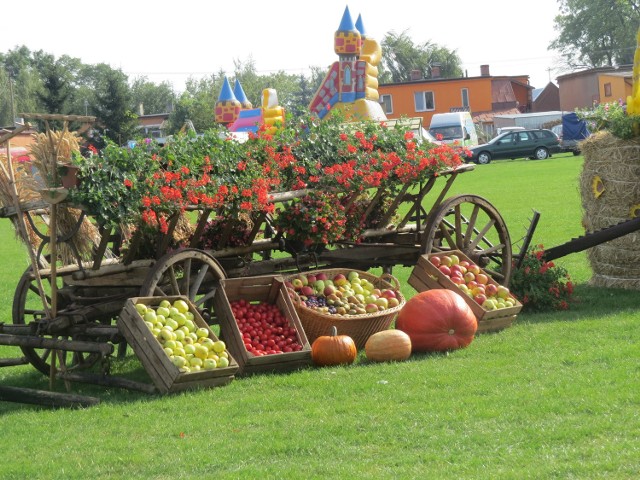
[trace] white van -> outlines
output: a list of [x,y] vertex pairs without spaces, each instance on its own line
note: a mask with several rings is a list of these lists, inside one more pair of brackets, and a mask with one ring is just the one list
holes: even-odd
[[429,131],[433,136],[448,144],[456,142],[460,146],[470,147],[478,144],[478,139],[474,123],[469,112],[453,112],[451,113],[434,114],[431,119]]

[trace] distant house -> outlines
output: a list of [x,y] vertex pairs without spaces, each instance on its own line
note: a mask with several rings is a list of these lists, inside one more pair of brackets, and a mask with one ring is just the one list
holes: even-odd
[[557,77],[560,99],[560,109],[564,111],[573,111],[578,108],[589,108],[598,103],[608,103],[621,100],[624,102],[631,93],[633,84],[633,72],[631,66],[622,66],[618,67],[602,67],[574,72]]
[[440,78],[440,70],[436,65],[432,70],[432,77],[428,79],[421,78],[418,71],[414,73],[409,81],[390,84],[381,84],[378,88],[381,106],[388,118],[393,119],[404,117],[420,117],[424,126],[428,128],[433,114],[460,111],[469,111],[477,125],[489,136],[494,136],[493,114],[522,113],[532,111],[532,89],[528,75],[510,76],[490,76],[488,65],[482,65],[480,77]]
[[162,144],[165,142],[166,136],[167,121],[169,117],[170,113],[163,113],[159,114],[138,115],[138,123],[139,133],[147,138],[151,138]]
[[532,95],[532,107],[531,112],[544,112],[560,110],[560,95],[558,86],[552,82],[549,82],[545,87],[533,90]]

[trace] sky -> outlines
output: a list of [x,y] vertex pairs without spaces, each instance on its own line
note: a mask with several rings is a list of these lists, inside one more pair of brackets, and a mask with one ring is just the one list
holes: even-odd
[[111,0],[100,2],[32,0],[28,2],[3,2],[0,35],[0,50],[4,53],[23,44],[33,51],[42,50],[55,56],[70,55],[87,64],[105,63],[124,72],[129,78],[144,77],[153,83],[169,82],[181,93],[188,78],[200,78],[223,70],[232,76],[235,62],[253,62],[258,74],[266,75],[280,71],[290,74],[309,74],[311,65],[326,68],[338,59],[333,49],[333,37],[347,5],[354,20],[361,14],[367,35],[381,41],[386,33],[407,34],[416,45],[430,42],[456,52],[462,60],[463,71],[469,76],[480,76],[480,65],[489,65],[491,75],[529,75],[532,87],[541,88],[564,72],[557,70],[558,55],[547,47],[557,37],[553,20],[559,13],[557,0],[539,0],[516,8],[514,0],[493,0],[485,2],[462,0],[439,2],[424,0],[350,0],[320,0],[313,2],[302,0],[243,1],[193,0],[169,1]]

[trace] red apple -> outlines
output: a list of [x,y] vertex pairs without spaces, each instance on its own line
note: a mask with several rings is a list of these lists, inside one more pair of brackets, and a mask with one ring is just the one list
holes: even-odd
[[340,273],[337,273],[333,278],[333,283],[337,286],[343,286],[350,282],[349,281],[346,276]]
[[490,297],[497,295],[498,289],[497,285],[490,283],[486,285],[485,291],[487,296]]
[[467,284],[470,282],[475,280],[475,275],[472,273],[467,271],[464,275],[465,282],[467,282]]
[[479,284],[484,285],[486,285],[488,282],[488,277],[487,275],[483,273],[480,273],[476,275],[476,280]]
[[456,275],[455,275],[450,278],[453,283],[457,285],[460,285],[465,283],[464,278],[460,276]]
[[477,275],[481,270],[479,266],[474,264],[470,264],[467,268],[467,272],[468,271]]
[[436,256],[432,256],[430,259],[430,262],[437,267],[440,266],[441,262],[440,257]]
[[441,264],[438,268],[440,271],[442,273],[448,277],[452,276],[451,275],[451,271],[449,267],[443,264]]
[[440,257],[440,261],[441,265],[450,266],[452,265],[452,261],[450,256],[446,255],[444,255]]
[[385,289],[381,290],[381,297],[387,298],[388,299],[392,298],[396,298],[397,296],[395,291],[391,289]]
[[487,298],[485,294],[478,294],[473,297],[475,302],[479,304],[479,305],[483,305]]
[[315,275],[313,274],[308,274],[307,277],[308,284],[313,284],[315,283],[317,279]]
[[465,260],[461,260],[459,264],[460,266],[466,268],[464,269],[468,269],[468,268],[470,264],[469,262]]
[[301,289],[301,291],[302,295],[309,296],[314,295],[315,293],[314,289],[310,286],[308,285],[304,285]]

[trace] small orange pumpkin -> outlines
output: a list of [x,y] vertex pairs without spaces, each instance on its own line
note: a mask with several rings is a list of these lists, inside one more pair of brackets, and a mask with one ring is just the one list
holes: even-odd
[[410,357],[412,349],[411,338],[404,332],[397,329],[391,329],[378,332],[370,336],[365,345],[365,352],[368,359],[374,361],[404,361]]
[[311,349],[311,354],[313,362],[318,366],[325,366],[346,365],[354,363],[357,353],[357,349],[354,340],[350,337],[346,335],[337,335],[337,328],[332,325],[330,335],[318,337],[312,344]]
[[436,351],[445,351],[466,347],[471,343],[477,330],[477,320],[472,310],[460,295],[447,289],[434,289],[421,292],[408,300],[398,314],[395,325],[397,329],[404,331],[411,339],[413,352]]

